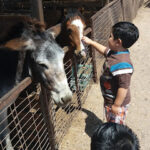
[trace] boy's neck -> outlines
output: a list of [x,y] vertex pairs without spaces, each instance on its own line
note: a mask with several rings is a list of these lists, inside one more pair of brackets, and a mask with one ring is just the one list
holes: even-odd
[[126,51],[128,49],[121,47],[119,48],[118,48],[112,51],[118,52],[122,51]]

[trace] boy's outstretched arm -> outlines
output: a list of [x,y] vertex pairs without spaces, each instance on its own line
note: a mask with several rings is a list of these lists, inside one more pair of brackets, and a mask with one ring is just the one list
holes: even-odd
[[86,43],[92,46],[100,53],[104,55],[104,53],[107,47],[106,47],[95,41],[94,41],[91,39],[85,36],[83,36],[82,40]]
[[128,89],[123,88],[119,88],[117,92],[117,95],[113,105],[112,106],[112,112],[117,115],[119,113],[119,109],[121,106],[126,96]]

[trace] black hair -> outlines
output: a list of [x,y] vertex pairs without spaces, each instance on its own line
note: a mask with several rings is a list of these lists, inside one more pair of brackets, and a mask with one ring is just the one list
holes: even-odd
[[140,149],[139,142],[139,141],[135,133],[128,127],[124,125],[114,123],[110,122],[109,123],[105,123],[99,126],[94,133],[91,139],[91,150],[138,150]]
[[122,45],[124,48],[128,48],[132,46],[137,40],[139,37],[139,31],[137,27],[132,23],[128,22],[120,22],[116,23],[115,25],[113,25],[112,29],[112,33],[114,37],[114,40],[119,39],[123,40],[122,41]]

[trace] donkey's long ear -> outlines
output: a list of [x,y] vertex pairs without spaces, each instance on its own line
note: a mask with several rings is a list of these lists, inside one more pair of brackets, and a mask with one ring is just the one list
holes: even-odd
[[34,50],[35,48],[34,42],[30,39],[24,40],[26,39],[17,38],[10,40],[5,43],[6,44],[0,45],[0,48],[7,48],[13,51],[21,51],[30,50]]
[[58,24],[49,28],[48,30],[47,28],[47,32],[52,35],[54,39],[60,34],[62,27],[61,28],[61,24],[62,23]]

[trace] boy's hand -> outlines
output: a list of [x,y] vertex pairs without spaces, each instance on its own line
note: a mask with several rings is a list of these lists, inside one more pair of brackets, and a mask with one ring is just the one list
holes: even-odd
[[118,106],[114,104],[112,106],[111,112],[112,110],[112,114],[113,113],[116,115],[118,115],[120,111],[120,106]]
[[92,40],[85,36],[82,37],[83,42],[85,42],[87,44],[91,44],[92,42]]

